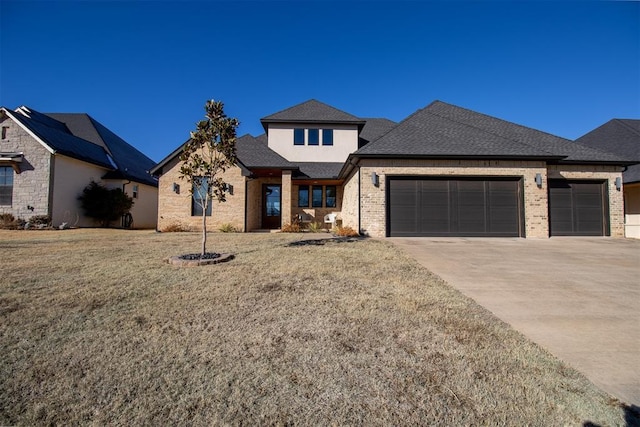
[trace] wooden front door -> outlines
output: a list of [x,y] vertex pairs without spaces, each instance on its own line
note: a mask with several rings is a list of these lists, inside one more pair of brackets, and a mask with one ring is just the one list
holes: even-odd
[[277,229],[281,227],[281,185],[277,184],[264,184],[262,191],[262,228],[267,229]]

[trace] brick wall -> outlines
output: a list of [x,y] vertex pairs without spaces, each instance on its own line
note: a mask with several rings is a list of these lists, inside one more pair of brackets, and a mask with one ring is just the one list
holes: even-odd
[[11,205],[0,205],[0,213],[9,213],[18,218],[28,219],[34,215],[51,215],[51,192],[50,183],[52,154],[10,118],[4,117],[0,122],[0,126],[7,128],[5,139],[0,140],[0,151],[7,152],[24,152],[24,160],[19,164],[20,174],[13,172],[13,192]]
[[[158,229],[162,230],[169,226],[177,225],[194,230],[202,230],[202,216],[192,216],[192,198],[190,190],[191,186],[186,180],[180,178],[180,162],[177,157],[163,168],[163,175],[159,178],[158,199]],[[246,178],[242,176],[240,168],[234,167],[225,172],[222,176],[225,182],[233,186],[233,194],[226,194],[226,202],[220,203],[215,200],[212,201],[212,215],[207,218],[207,228],[212,231],[216,230],[224,224],[231,224],[239,230],[244,231],[245,189]],[[178,192],[174,191],[174,184],[178,184]]]
[[548,168],[548,175],[549,179],[570,179],[601,180],[606,181],[608,196],[609,210],[610,232],[612,237],[624,237],[624,204],[623,191],[615,188],[615,179],[618,177],[622,178],[621,168],[617,166],[593,165],[586,166],[578,165],[550,165]]

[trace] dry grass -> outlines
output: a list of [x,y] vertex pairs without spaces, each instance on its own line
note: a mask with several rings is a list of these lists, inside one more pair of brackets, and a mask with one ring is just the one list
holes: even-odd
[[236,253],[236,259],[229,263],[196,268],[179,268],[162,263],[164,257],[190,252],[199,246],[200,234],[109,230],[69,230],[40,232],[0,231],[1,276],[0,281],[0,425],[89,424],[161,425],[272,424],[333,425],[579,425],[587,421],[607,425],[624,425],[624,414],[619,405],[577,373],[530,342],[383,241],[354,239],[300,242],[310,236],[286,234],[213,234],[211,250]]

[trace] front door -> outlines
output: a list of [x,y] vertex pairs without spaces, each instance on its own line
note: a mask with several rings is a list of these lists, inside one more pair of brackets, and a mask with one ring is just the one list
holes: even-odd
[[281,185],[271,184],[264,184],[262,194],[263,194],[262,201],[262,228],[267,229],[275,229],[280,228],[281,224]]

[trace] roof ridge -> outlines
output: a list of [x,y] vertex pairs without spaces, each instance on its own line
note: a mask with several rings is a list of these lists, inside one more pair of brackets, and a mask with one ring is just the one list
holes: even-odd
[[[509,141],[524,145],[535,150],[542,151],[551,155],[555,154],[548,150],[537,147],[526,142],[507,137],[470,124],[461,122],[442,115],[427,111],[427,113],[456,123],[476,129],[480,131],[500,138]],[[483,113],[476,112],[476,111],[439,101],[433,101],[449,106],[460,109],[489,118],[493,120],[497,120],[523,129],[530,130],[548,135],[553,137],[562,139],[571,144],[573,141],[542,131],[529,127],[521,125]]]
[[621,124],[626,128],[634,133],[638,135],[640,135],[640,132],[639,132],[634,128],[625,122],[625,120],[636,120],[640,121],[640,119],[621,119],[615,118],[617,119],[612,119]]

